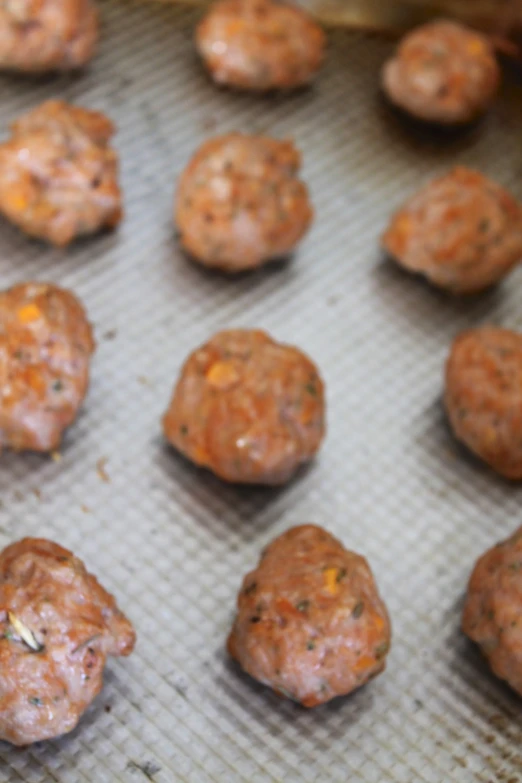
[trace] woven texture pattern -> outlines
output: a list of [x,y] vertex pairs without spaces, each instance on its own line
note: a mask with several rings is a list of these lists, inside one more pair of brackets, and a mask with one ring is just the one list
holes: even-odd
[[[0,77],[0,118],[2,126],[47,97],[59,96],[105,112],[117,123],[127,217],[118,232],[77,244],[63,253],[28,240],[3,222],[0,234],[1,286],[34,277],[70,287],[83,299],[96,330],[98,349],[93,360],[91,388],[81,415],[66,437],[60,463],[44,456],[3,454],[0,475],[0,546],[24,535],[45,535],[72,549],[116,596],[138,631],[138,647],[130,659],[109,662],[105,689],[74,732],[61,740],[17,751],[0,742],[0,780],[39,783],[214,781],[261,783],[274,781],[423,783],[522,781],[520,701],[496,680],[458,630],[467,577],[478,554],[519,525],[522,488],[505,483],[463,452],[451,438],[441,408],[442,369],[450,340],[459,329],[487,321],[521,329],[522,269],[489,294],[469,299],[450,299],[398,270],[381,256],[377,241],[392,208],[421,183],[457,162],[480,168],[522,197],[522,101],[515,74],[508,73],[499,103],[480,126],[459,135],[423,133],[396,117],[378,96],[378,71],[390,45],[378,39],[332,32],[327,62],[314,88],[288,96],[251,97],[215,89],[200,67],[191,42],[197,11],[110,1],[103,4],[104,33],[100,54],[84,76],[40,80]],[[386,673],[352,696],[311,712],[284,702],[243,675],[228,661],[224,647],[242,575],[256,563],[261,547],[289,526],[310,521],[321,524],[369,559],[392,616],[394,637]],[[163,444],[159,422],[184,356],[218,329],[233,326],[265,327],[275,338],[296,344],[318,362],[327,387],[329,432],[317,461],[288,486],[278,490],[233,488],[190,466]],[[291,262],[231,279],[201,270],[180,254],[170,219],[174,182],[193,151],[208,135],[236,130],[294,137],[304,156],[304,172],[317,211],[313,229]]]

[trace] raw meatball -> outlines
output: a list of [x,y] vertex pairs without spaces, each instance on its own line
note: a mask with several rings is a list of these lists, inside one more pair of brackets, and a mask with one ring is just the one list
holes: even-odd
[[312,459],[319,447],[325,431],[324,388],[317,369],[310,359],[296,348],[275,342],[265,332],[257,330],[232,330],[217,333],[210,341],[191,354],[184,365],[163,422],[165,436],[175,448],[198,465],[208,468],[225,481],[261,484],[281,484],[288,481],[300,465]]
[[130,655],[135,643],[135,633],[128,619],[119,611],[114,598],[101,587],[94,576],[88,573],[83,563],[69,551],[46,539],[24,538],[0,552],[0,730],[0,738],[16,745],[24,745],[58,736],[71,731],[77,724],[80,717],[102,688],[103,669],[108,655]]
[[44,103],[13,124],[11,138],[0,146],[0,211],[12,222],[30,235],[46,240],[59,246],[67,245],[76,237],[96,232],[103,227],[115,227],[122,217],[121,196],[118,184],[118,167],[117,154],[107,145],[114,132],[113,125],[103,114],[72,106],[62,101],[52,100]]
[[72,293],[50,284],[31,282],[19,285],[0,293],[0,448],[9,447],[18,450],[51,451],[59,446],[64,429],[72,423],[85,396],[89,380],[89,362],[95,346],[92,331],[83,307]]
[[306,186],[298,177],[301,160],[299,152],[290,141],[280,141],[265,137],[234,133],[205,142],[196,153],[183,173],[179,183],[175,207],[175,219],[183,247],[191,256],[204,265],[228,272],[236,272],[253,268],[289,254],[307,231],[313,216]]
[[430,182],[416,194],[394,215],[382,241],[384,248],[402,266],[410,271],[424,275],[431,283],[455,293],[471,293],[480,291],[500,281],[522,258],[522,207],[506,190],[481,174],[463,167],[458,167],[447,174]]
[[403,39],[394,57],[385,64],[382,75],[384,91],[392,102],[410,114],[422,120],[445,125],[463,124],[474,120],[488,109],[498,89],[500,81],[500,71],[492,45],[486,37],[455,22],[447,21],[437,21],[417,28]]
[[496,676],[506,681],[517,693],[522,694],[522,526],[510,538],[487,551],[477,562],[470,579],[464,608],[462,626],[464,631],[470,639],[478,644]]
[[488,326],[463,332],[454,341],[446,367],[445,396],[445,405],[451,425],[457,438],[501,475],[511,479],[522,479],[522,335],[505,329]]
[[268,0],[222,0],[215,3],[197,28],[196,41],[198,50],[215,82],[242,89],[264,91],[274,88],[294,88],[311,81],[320,67],[324,58],[325,36],[322,30],[305,11],[297,7]]
[[90,0],[5,0],[0,5],[0,70],[13,70],[27,72],[66,71],[81,67],[91,59],[98,38],[99,26],[97,10]]
[[339,695],[346,695],[362,685],[385,669],[385,658],[390,646],[391,628],[386,608],[380,597],[369,565],[363,557],[345,549],[340,542],[323,529],[313,525],[303,525],[289,530],[274,540],[262,554],[258,567],[244,578],[238,598],[238,613],[228,640],[228,650],[248,674],[279,693],[308,707],[319,705]]

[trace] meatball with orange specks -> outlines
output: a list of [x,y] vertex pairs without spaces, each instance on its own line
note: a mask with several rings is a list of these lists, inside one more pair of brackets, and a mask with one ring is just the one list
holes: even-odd
[[175,222],[179,230],[181,245],[193,258],[205,266],[228,272],[237,272],[251,269],[289,254],[308,230],[313,214],[306,185],[297,177],[301,162],[299,153],[290,141],[281,141],[265,137],[232,133],[206,142],[196,153],[183,173],[179,183],[175,206]]
[[477,643],[496,676],[505,681],[522,697],[522,526],[508,539],[496,545],[479,558],[470,577],[463,613],[462,624],[463,631],[473,642]]
[[118,608],[115,600],[86,569],[83,562],[66,549],[46,539],[25,538],[9,546],[0,553],[0,718],[0,739],[21,746],[59,736],[74,729],[81,716],[102,688],[104,667],[108,656],[127,656],[132,652],[135,642],[135,633],[131,624]]
[[498,473],[510,479],[522,480],[522,335],[509,330],[490,326],[467,331],[458,336],[452,346],[446,367],[445,390],[445,406],[453,430],[457,438]]
[[319,705],[337,696],[348,694],[382,672],[390,645],[391,629],[386,607],[379,595],[370,567],[364,557],[345,549],[339,541],[323,529],[314,525],[303,525],[289,530],[274,540],[263,553],[257,568],[245,576],[238,598],[237,615],[228,640],[229,653],[249,675],[283,695],[308,707]]
[[197,48],[215,82],[244,90],[264,91],[274,88],[294,88],[310,82],[322,64],[325,45],[325,36],[320,26],[301,8],[284,3],[270,0],[221,0],[214,4],[197,28],[196,39]]
[[319,448],[325,432],[325,408],[323,383],[315,366],[309,358],[296,348],[275,342],[265,332],[257,330],[232,330],[217,333],[210,341],[196,350],[185,363],[163,421],[164,432],[168,441],[191,461],[214,472],[219,477],[229,482],[278,485],[287,482],[301,465],[311,460]]
[[93,55],[99,32],[99,22],[97,9],[91,0],[4,0],[0,5],[0,69],[33,73],[74,70],[86,64]]
[[72,293],[51,284],[31,282],[19,285],[0,293],[0,449],[8,447],[17,450],[52,451],[59,446],[64,430],[73,422],[85,396],[89,380],[89,362],[95,346],[92,330],[82,305]]
[[113,125],[103,114],[70,105],[60,100],[49,100],[13,123],[11,139],[0,145],[0,212],[10,221],[31,236],[45,240],[58,246],[65,246],[77,237],[94,233],[103,228],[113,228],[122,218],[121,194],[118,183],[118,159],[108,142],[115,131]]
[[382,239],[383,247],[399,264],[409,271],[423,275],[433,284],[456,294],[478,292],[500,281],[522,260],[522,206],[509,192],[480,173],[463,167],[459,167],[427,184],[404,204],[393,217]]
[[411,115],[422,120],[443,125],[455,125],[469,123],[487,111],[497,92],[500,81],[500,69],[491,43],[486,37],[456,22],[443,20],[429,23],[414,30],[402,40],[396,53],[384,66],[382,76],[384,90],[390,101]]

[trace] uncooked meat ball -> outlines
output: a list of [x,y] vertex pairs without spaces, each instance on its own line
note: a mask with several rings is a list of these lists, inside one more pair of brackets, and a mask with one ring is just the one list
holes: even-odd
[[500,281],[522,260],[522,208],[519,202],[505,189],[480,173],[463,167],[457,167],[448,173],[430,182],[406,202],[394,215],[382,240],[385,250],[406,270],[425,276],[433,284],[456,294],[478,292]]
[[25,538],[7,547],[0,555],[0,739],[21,746],[59,736],[74,729],[83,713],[102,688],[103,672],[107,656],[125,656],[131,654],[135,641],[135,634],[131,624],[118,608],[115,600],[85,568],[84,564],[69,551],[47,539]]
[[522,335],[509,330],[491,326],[486,326],[464,332],[455,339],[446,366],[445,393],[445,406],[453,430],[457,438],[498,473],[510,479],[522,480]]
[[181,244],[190,256],[205,266],[228,272],[245,271],[286,256],[294,249],[309,227],[313,214],[306,186],[298,177],[301,158],[293,142],[233,133],[206,141],[195,154],[180,178],[175,205],[175,222],[179,231]]
[[92,330],[82,305],[72,293],[51,284],[31,282],[21,284],[0,293],[0,450],[8,447],[15,450],[51,451],[59,446],[64,431],[75,419],[88,388],[90,359],[95,347]]
[[237,88],[255,91],[264,91],[274,88],[293,88],[309,83],[320,67],[324,58],[325,36],[320,26],[301,8],[286,3],[269,0],[220,0],[214,4],[197,28],[196,41],[198,50],[215,82]]
[[462,626],[464,631],[471,640],[478,644],[495,675],[505,681],[522,697],[522,526],[511,537],[495,546],[478,559],[469,582],[464,608]]
[[208,468],[221,478],[229,482],[278,485],[287,482],[301,465],[311,460],[319,448],[325,432],[325,407],[323,383],[313,362],[297,348],[276,342],[265,332],[258,330],[232,330],[220,332],[189,356],[183,367],[163,422],[165,436],[172,445],[197,465]]
[[469,123],[487,111],[495,96],[500,82],[500,71],[492,45],[487,37],[456,22],[443,20],[429,23],[414,30],[402,40],[396,53],[384,66],[382,76],[384,90],[390,101],[413,116],[422,120],[443,125],[456,125]]
[[34,73],[74,70],[86,64],[93,55],[99,32],[98,12],[91,0],[5,0],[0,5],[0,70],[7,70]]
[[245,576],[238,598],[236,618],[228,640],[228,650],[246,672],[278,693],[311,708],[352,691],[383,671],[390,645],[391,629],[386,607],[379,595],[373,575],[365,558],[344,548],[342,544],[325,530],[314,525],[303,525],[289,530],[274,540],[263,553],[257,568]]
[[108,142],[115,131],[113,125],[103,114],[70,105],[62,101],[52,100],[46,102],[22,117],[12,125],[12,137],[0,146],[0,211],[10,221],[31,236],[42,239],[59,246],[65,246],[77,237],[116,226],[122,218],[121,194],[118,183],[118,158]]

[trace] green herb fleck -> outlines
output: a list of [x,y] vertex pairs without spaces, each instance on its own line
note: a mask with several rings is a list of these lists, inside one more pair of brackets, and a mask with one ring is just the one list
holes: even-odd
[[312,383],[307,383],[305,386],[305,390],[311,395],[314,397],[318,396],[317,395],[317,390],[314,384]]
[[309,639],[306,646],[307,650],[314,650],[316,645],[315,646],[315,642],[313,639]]
[[182,436],[186,436],[188,433],[188,427],[185,425],[181,425],[180,428],[180,432]]
[[14,639],[14,635],[11,629],[7,628],[9,629],[6,629],[3,635],[3,638],[10,641]]
[[23,351],[19,349],[17,349],[14,353],[13,355],[15,359],[20,360],[23,358]]
[[493,620],[494,618],[494,612],[493,610],[489,610],[487,613],[487,619],[489,620]]
[[489,230],[490,226],[490,220],[486,218],[485,218],[481,220],[479,224],[478,229],[480,233],[485,233]]
[[363,613],[364,609],[364,604],[362,601],[358,601],[360,602],[357,602],[352,612],[352,616],[356,619],[360,618]]
[[247,586],[244,590],[244,594],[247,595],[251,594],[255,592],[257,588],[257,584],[256,582],[252,582],[251,584]]
[[384,642],[377,646],[377,647],[374,654],[376,659],[379,660],[388,652],[389,648],[388,642]]
[[34,706],[38,707],[43,706],[43,700],[38,697],[30,697],[29,699],[29,703]]
[[52,387],[52,388],[54,392],[60,392],[64,389],[64,385],[62,381],[58,379],[53,382]]
[[302,600],[296,604],[296,609],[300,612],[306,612],[308,609],[310,605],[310,601],[306,599]]
[[346,568],[340,568],[337,573],[336,582],[339,583],[346,576],[347,572]]

